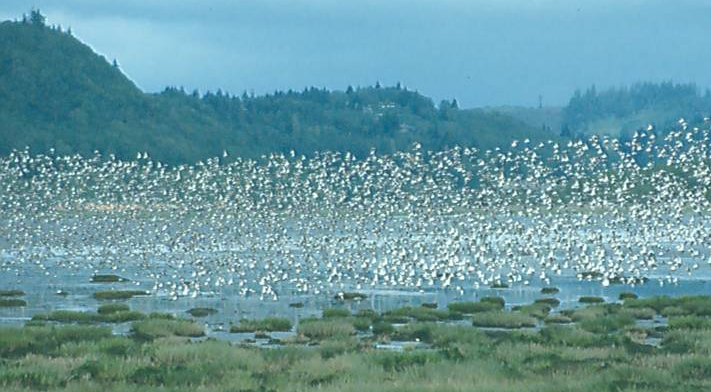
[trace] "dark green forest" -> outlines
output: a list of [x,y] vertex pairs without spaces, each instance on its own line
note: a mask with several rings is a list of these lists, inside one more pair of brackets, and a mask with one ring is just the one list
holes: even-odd
[[350,151],[361,157],[373,148],[382,153],[405,149],[417,141],[426,149],[438,149],[458,145],[492,148],[522,137],[544,137],[540,131],[509,116],[477,110],[460,110],[455,99],[434,104],[432,100],[400,86],[384,87],[379,85],[335,91],[310,87],[300,91],[284,91],[257,97],[244,94],[237,96],[220,91],[201,94],[170,86],[160,93],[151,94],[142,92],[123,74],[115,61],[110,62],[73,37],[70,31],[46,25],[40,14],[34,13],[23,21],[0,23],[0,155],[29,146],[33,152],[45,152],[52,148],[58,153],[92,154],[94,150],[122,158],[131,158],[141,151],[148,152],[153,158],[170,163],[192,162],[227,152],[232,156],[255,157],[271,152],[295,152],[307,154],[317,150]]
[[651,122],[662,128],[670,128],[680,116],[699,118],[707,116],[711,105],[711,94],[699,95],[695,85],[645,84],[599,92],[592,88],[583,93],[577,92],[564,109],[509,107],[505,110],[479,109],[461,109],[455,99],[436,103],[419,93],[400,86],[349,87],[342,92],[310,87],[297,91],[280,91],[261,96],[242,94],[236,95],[221,91],[201,93],[171,86],[159,93],[144,93],[122,72],[118,63],[102,57],[72,35],[71,31],[48,25],[39,10],[19,20],[0,23],[0,155],[28,147],[36,154],[55,149],[56,153],[111,154],[124,159],[135,157],[137,152],[147,152],[155,159],[168,163],[188,163],[229,152],[230,156],[254,158],[272,152],[307,154],[320,150],[349,151],[360,157],[374,149],[381,154],[409,148],[416,141],[426,149],[435,150],[458,145],[485,149],[508,145],[512,139],[528,138],[537,140],[593,133],[626,134]]
[[576,91],[563,113],[561,133],[565,136],[599,133],[606,133],[625,136],[638,129],[650,124],[663,132],[674,128],[681,117],[692,123],[699,123],[711,113],[711,92],[707,89],[703,94],[699,94],[699,88],[694,84],[676,84],[672,82],[663,83],[638,83],[629,87],[613,88],[598,92],[594,86],[584,92]]

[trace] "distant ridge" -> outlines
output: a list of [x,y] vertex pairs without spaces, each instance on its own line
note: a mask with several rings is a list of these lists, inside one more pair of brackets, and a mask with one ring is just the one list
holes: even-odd
[[299,91],[278,92],[260,97],[230,95],[219,91],[202,95],[170,87],[158,94],[147,94],[138,89],[118,68],[67,32],[46,25],[39,11],[33,11],[30,18],[21,22],[6,21],[0,24],[0,155],[29,146],[33,152],[46,152],[53,148],[59,153],[93,154],[94,150],[122,158],[134,158],[137,152],[147,152],[155,159],[169,163],[190,163],[228,151],[231,156],[255,157],[272,152],[295,152],[307,154],[320,150],[347,151],[363,156],[373,148],[382,154],[405,149],[417,141],[426,149],[440,149],[457,145],[490,148],[506,145],[514,138],[544,138],[545,133],[510,116],[478,110],[461,110],[455,101],[443,101],[437,106],[428,98],[399,86],[387,87],[376,86],[338,91],[310,88]]

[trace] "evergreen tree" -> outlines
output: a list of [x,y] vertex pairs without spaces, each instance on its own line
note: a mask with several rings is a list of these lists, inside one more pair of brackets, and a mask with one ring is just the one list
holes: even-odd
[[46,21],[46,17],[41,13],[39,9],[32,9],[30,15],[30,22],[35,25],[37,25],[44,26]]

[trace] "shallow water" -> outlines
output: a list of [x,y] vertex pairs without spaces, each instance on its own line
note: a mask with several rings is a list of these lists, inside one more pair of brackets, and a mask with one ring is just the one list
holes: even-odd
[[[449,302],[476,300],[482,297],[496,295],[504,298],[508,307],[530,303],[540,297],[557,297],[561,302],[560,309],[579,306],[578,298],[583,295],[601,296],[609,302],[616,301],[621,292],[632,291],[643,297],[657,295],[711,294],[711,280],[694,278],[682,278],[676,284],[660,283],[654,279],[636,286],[620,285],[602,286],[599,281],[581,281],[572,276],[553,277],[549,284],[535,279],[528,285],[517,285],[503,289],[483,288],[467,290],[463,293],[453,289],[434,289],[419,291],[403,288],[386,288],[359,291],[369,296],[363,301],[339,301],[334,299],[332,294],[308,295],[284,295],[275,300],[264,300],[255,295],[241,296],[229,287],[220,292],[201,295],[196,298],[184,297],[172,299],[165,295],[138,296],[126,301],[132,309],[148,313],[155,311],[172,313],[180,317],[191,318],[185,311],[197,307],[216,308],[218,313],[195,320],[207,326],[208,336],[235,341],[241,341],[254,337],[252,333],[234,334],[228,333],[230,324],[243,319],[258,319],[270,316],[288,317],[296,327],[302,317],[320,316],[322,309],[333,307],[345,308],[355,311],[362,309],[371,309],[380,312],[405,306],[418,306],[423,303],[436,303],[439,308],[445,308]],[[90,283],[92,271],[76,270],[57,270],[54,276],[35,273],[30,269],[21,271],[13,277],[3,274],[0,278],[0,288],[18,288],[27,292],[24,298],[29,306],[14,308],[0,308],[0,323],[21,325],[37,313],[62,309],[86,311],[95,311],[98,306],[107,301],[98,301],[91,296],[98,290],[119,289],[141,289],[150,290],[153,283],[150,279],[140,279],[139,273],[119,272],[122,276],[130,276],[134,281],[118,283]],[[545,286],[554,286],[560,289],[559,293],[552,295],[542,295],[539,290]],[[116,333],[126,333],[129,327],[128,323],[113,326]],[[269,335],[280,339],[294,334],[276,332]],[[297,302],[303,303],[303,308],[295,308],[288,305]],[[257,340],[256,345],[268,345],[268,340]],[[58,290],[69,294],[65,296],[57,295]]]

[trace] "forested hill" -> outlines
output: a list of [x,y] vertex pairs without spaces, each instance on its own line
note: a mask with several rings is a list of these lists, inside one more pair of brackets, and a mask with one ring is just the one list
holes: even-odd
[[593,86],[584,92],[576,91],[562,115],[562,135],[609,134],[625,137],[637,130],[651,124],[663,133],[676,128],[678,120],[682,118],[693,124],[703,122],[705,117],[711,116],[711,91],[706,90],[702,95],[695,84],[676,84],[672,82],[662,83],[638,83],[629,87],[613,88],[599,91]]
[[376,86],[338,91],[310,88],[299,91],[278,92],[264,96],[236,96],[220,92],[201,94],[168,87],[162,93],[150,94],[142,92],[124,75],[115,61],[111,63],[72,36],[71,32],[46,25],[41,14],[35,10],[27,20],[0,23],[0,155],[29,146],[33,152],[45,152],[53,148],[59,153],[92,154],[94,150],[130,159],[143,150],[154,158],[169,163],[188,163],[220,154],[225,150],[232,156],[256,157],[266,153],[295,151],[306,154],[319,150],[350,151],[362,157],[374,147],[380,154],[408,148],[416,140],[426,149],[438,149],[456,145],[490,148],[508,144],[512,139],[528,137],[534,139],[546,137],[541,130],[506,115],[476,110],[461,110],[455,101],[444,101],[436,105],[428,98],[399,86],[389,87]]

